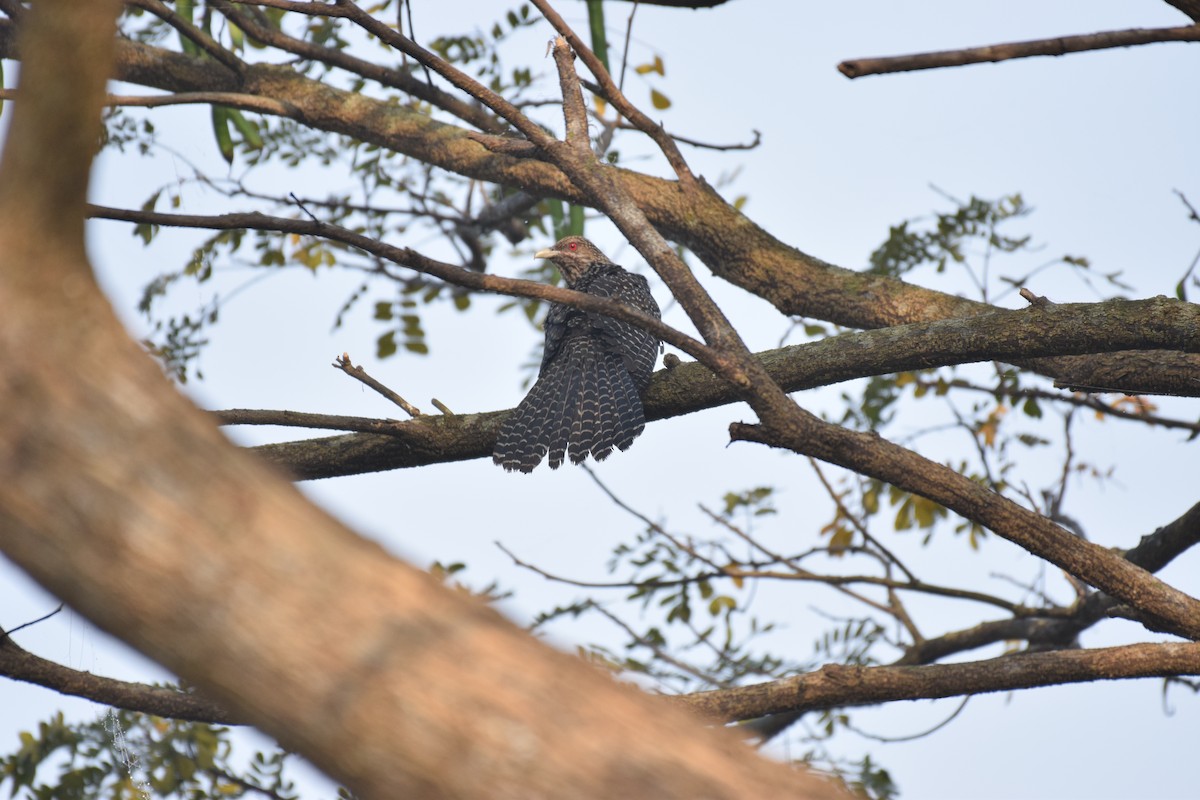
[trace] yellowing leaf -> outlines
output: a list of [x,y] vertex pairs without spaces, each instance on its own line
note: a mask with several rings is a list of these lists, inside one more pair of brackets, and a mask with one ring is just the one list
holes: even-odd
[[671,101],[663,94],[656,90],[652,89],[651,92],[651,102],[655,109],[664,110],[670,107]]
[[665,75],[664,64],[661,57],[656,55],[652,63],[643,64],[635,67],[635,71],[640,75],[645,75],[653,72],[661,75]]
[[853,531],[845,527],[839,527],[831,539],[829,545],[829,549],[830,555],[839,556],[843,554],[848,547],[852,544],[853,536]]

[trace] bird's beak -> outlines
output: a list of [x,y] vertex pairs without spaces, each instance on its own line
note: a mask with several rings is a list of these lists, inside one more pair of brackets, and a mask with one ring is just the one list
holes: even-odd
[[552,259],[556,255],[556,251],[549,249],[543,249],[538,251],[534,254],[534,258],[541,259]]

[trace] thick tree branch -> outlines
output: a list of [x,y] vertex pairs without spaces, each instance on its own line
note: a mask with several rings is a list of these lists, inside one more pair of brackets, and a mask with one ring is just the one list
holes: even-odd
[[[768,375],[788,393],[861,377],[946,365],[1033,355],[1123,350],[1135,342],[1171,350],[1200,348],[1194,332],[1200,324],[1200,306],[1165,298],[1138,301],[1112,301],[1097,304],[1061,305],[1016,311],[996,310],[980,316],[846,334],[813,343],[789,346],[756,355]],[[452,420],[435,417],[389,424],[389,436],[352,435],[268,445],[256,449],[300,479],[326,478],[489,456],[504,412],[456,415]],[[701,364],[690,363],[657,372],[644,400],[648,420],[664,419],[736,402],[740,393]]]
[[[1157,643],[1088,650],[1063,650],[1014,654],[976,662],[914,666],[863,667],[828,665],[815,672],[760,684],[664,698],[667,703],[681,706],[716,721],[730,722],[772,715],[794,715],[835,708],[873,705],[906,700],[932,699],[1106,680],[1200,675],[1200,643]],[[0,638],[0,674],[67,694],[128,710],[182,720],[236,725],[242,722],[218,706],[187,692],[109,679],[63,667],[28,653],[7,639]]]
[[1118,598],[1157,620],[1152,627],[1200,640],[1200,601],[1166,584],[1108,550],[1081,539],[1042,516],[987,489],[946,466],[931,461],[874,434],[851,431],[823,421],[809,414],[796,414],[781,426],[772,428],[736,423],[729,427],[732,439],[753,441],[818,458],[929,498],[967,519],[974,520],[1036,556],[1054,564],[1079,579]]
[[1200,42],[1200,24],[1169,28],[1120,30],[977,47],[900,56],[855,59],[844,61],[837,66],[838,70],[851,79],[870,75],[958,66],[1038,56],[1061,56],[1070,53],[1173,41]]
[[[707,188],[681,191],[678,184],[624,170],[611,170],[648,218],[664,234],[694,251],[717,275],[769,300],[784,314],[819,318],[852,328],[870,328],[979,313],[989,306],[881,276],[867,275],[835,267],[776,240]],[[219,65],[151,46],[118,41],[117,73],[122,80],[168,91],[220,91],[254,95],[288,105],[289,117],[317,129],[340,133],[379,145],[463,175],[577,203],[592,203],[551,164],[491,151],[471,137],[479,135],[441,124],[422,114],[320,84],[283,67],[250,64],[240,86]],[[1200,373],[1200,357],[1191,354],[1122,354],[1045,360],[1021,365],[1055,378],[1064,385],[1111,391],[1197,395],[1196,374]],[[0,57],[19,58],[14,23],[0,19]]]
[[415,98],[429,103],[488,133],[502,134],[506,127],[480,107],[466,102],[402,70],[387,68],[353,55],[346,51],[328,47],[292,37],[265,23],[254,9],[239,10],[226,0],[215,0],[211,5],[240,27],[246,34],[262,43],[316,62],[328,64],[376,82],[383,86],[399,89]]
[[756,685],[675,697],[671,700],[717,721],[745,720],[777,713],[798,713],[835,707],[869,705],[900,700],[931,699],[1093,681],[1200,674],[1200,643],[1184,643],[1141,644],[1099,649],[1014,654],[971,663],[872,667],[828,665],[815,672]]

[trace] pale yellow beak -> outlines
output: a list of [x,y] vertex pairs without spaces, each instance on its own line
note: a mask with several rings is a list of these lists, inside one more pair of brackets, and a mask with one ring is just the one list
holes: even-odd
[[556,254],[557,256],[557,251],[550,249],[543,249],[538,251],[534,255],[534,257],[540,259],[552,259]]

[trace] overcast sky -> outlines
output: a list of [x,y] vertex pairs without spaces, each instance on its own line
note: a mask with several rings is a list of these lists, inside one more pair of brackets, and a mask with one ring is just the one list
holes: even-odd
[[[948,206],[930,185],[957,196],[1021,193],[1037,212],[1018,227],[1044,246],[1030,264],[1064,254],[1087,256],[1099,272],[1121,271],[1135,298],[1170,293],[1200,247],[1200,226],[1189,222],[1175,188],[1200,205],[1195,145],[1200,116],[1195,90],[1200,48],[1169,44],[847,81],[834,69],[839,60],[1118,29],[1186,24],[1182,14],[1157,2],[882,2],[801,3],[733,0],[719,9],[695,12],[645,7],[636,12],[631,62],[663,56],[667,76],[627,87],[631,99],[646,105],[651,84],[673,101],[661,118],[672,132],[713,143],[745,142],[760,130],[763,145],[749,152],[685,151],[695,169],[714,183],[740,169],[725,196],[748,195],[747,215],[784,241],[834,264],[859,270],[895,222]],[[490,313],[501,301],[480,300],[470,316],[433,308],[424,315],[433,355],[372,359],[379,328],[366,307],[331,332],[335,312],[360,278],[295,272],[263,281],[230,303],[202,360],[205,380],[190,387],[201,406],[286,409],[379,417],[397,416],[393,408],[328,366],[344,350],[423,409],[434,396],[461,413],[511,407],[522,397],[522,369],[539,335],[518,315]],[[871,752],[910,798],[1185,798],[1197,793],[1191,759],[1200,736],[1197,697],[1171,693],[1166,714],[1160,681],[1046,689],[976,698],[951,725],[923,739],[888,746],[845,733],[832,746],[846,757]],[[631,538],[641,525],[607,501],[580,469],[512,476],[479,460],[305,485],[311,496],[368,536],[416,563],[466,561],[467,579],[480,587],[494,578],[518,593],[505,609],[519,620],[580,594],[523,573],[492,545],[495,540],[556,573],[599,580],[612,547]],[[741,404],[652,424],[631,450],[600,465],[596,471],[624,501],[680,530],[708,531],[696,502],[715,504],[724,492],[768,484],[780,487],[775,541],[816,540],[829,511],[803,460],[746,444],[727,447],[727,424],[751,416]],[[1111,421],[1084,429],[1077,444],[1081,459],[1118,468],[1110,481],[1079,484],[1068,509],[1103,546],[1128,546],[1196,503],[1196,447],[1179,436]],[[158,273],[181,265],[197,237],[169,231],[149,250],[117,223],[97,222],[90,228],[94,261],[115,305],[137,333],[146,326],[133,310],[142,286]],[[75,668],[129,680],[163,680],[162,673],[68,612],[17,637],[23,647]],[[996,574],[1032,577],[1035,567],[1026,555],[994,537],[974,556],[949,534],[922,549],[912,536],[897,535],[894,546],[931,578],[977,576],[980,590],[1001,591]],[[92,199],[106,205],[139,206],[154,189],[189,170],[169,155],[142,160],[104,155],[96,171]],[[0,752],[15,750],[17,734],[62,708],[82,720],[102,710],[34,687],[0,681]],[[489,28],[508,5],[479,1],[413,3],[419,38]],[[764,303],[712,278],[703,277],[754,350],[776,346],[786,324]],[[154,120],[180,155],[224,175],[203,110],[163,109]],[[861,729],[901,738],[931,727],[954,711],[951,701],[897,704],[855,715]],[[49,611],[55,602],[0,560],[0,626],[12,627]],[[779,614],[802,659],[826,622],[810,610],[828,596],[807,594]],[[1029,287],[1060,302],[1097,300],[1111,291],[1050,273]],[[549,74],[553,64],[541,58],[550,29],[543,24],[514,38],[508,56]],[[624,266],[644,271],[645,263],[602,222],[594,222],[587,233]],[[1194,595],[1200,590],[1198,555],[1191,551],[1162,575]],[[1109,623],[1083,643],[1098,646],[1143,639],[1144,632],[1126,623]],[[613,637],[613,631],[557,627],[552,634],[564,645]],[[819,412],[837,410],[840,387],[800,395],[800,403]],[[965,441],[928,440],[916,445],[933,458],[962,451]],[[930,623],[934,633],[977,619],[956,608]],[[1197,419],[1196,400],[1162,401],[1163,413]],[[216,199],[188,188],[184,210],[216,210]],[[304,431],[237,432],[242,441],[307,437]],[[610,3],[610,39],[618,42],[629,6]],[[203,301],[207,289],[186,286],[173,297],[181,309]],[[495,271],[512,276],[533,262],[527,256],[493,262]],[[1024,473],[1035,487],[1058,467],[1051,458]],[[583,3],[559,0],[567,19],[583,29]],[[967,290],[927,274],[918,279],[935,289]],[[394,239],[440,256],[436,241]],[[334,187],[303,184],[285,189],[316,196]],[[928,422],[920,418],[888,434],[901,437]],[[653,159],[630,166],[664,172]],[[687,328],[677,309],[666,320]],[[231,271],[225,287],[247,278]]]

